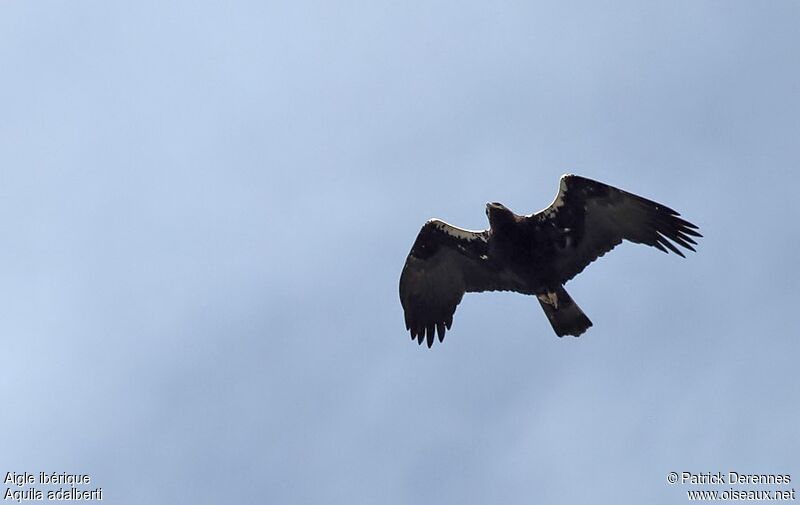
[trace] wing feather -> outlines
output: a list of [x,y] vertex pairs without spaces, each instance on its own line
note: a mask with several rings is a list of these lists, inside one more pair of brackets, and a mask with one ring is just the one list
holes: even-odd
[[544,249],[547,255],[541,259],[551,270],[554,281],[565,282],[581,272],[586,266],[618,245],[624,240],[653,246],[664,252],[671,251],[683,257],[683,253],[675,244],[693,252],[697,242],[691,237],[702,237],[695,225],[679,217],[679,213],[661,204],[593,180],[573,175],[566,175],[561,178],[559,191],[553,203],[547,208],[527,218],[534,231],[538,243],[550,243],[555,245]]
[[441,342],[453,323],[453,315],[465,292],[476,292],[509,289],[508,280],[502,271],[495,266],[488,257],[488,232],[463,230],[438,220],[430,220],[421,229],[403,268],[400,280],[400,297],[404,312],[406,327],[420,345],[424,340],[431,348],[436,332]]

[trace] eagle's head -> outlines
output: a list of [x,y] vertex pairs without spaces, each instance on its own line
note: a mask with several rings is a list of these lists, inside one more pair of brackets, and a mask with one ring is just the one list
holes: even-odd
[[503,228],[511,224],[515,223],[515,214],[509,209],[502,204],[497,202],[486,203],[486,214],[490,224],[490,227],[495,230]]

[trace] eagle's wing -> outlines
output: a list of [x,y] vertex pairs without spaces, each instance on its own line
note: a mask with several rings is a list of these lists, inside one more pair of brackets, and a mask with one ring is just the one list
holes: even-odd
[[572,175],[563,175],[560,181],[560,190],[553,203],[547,208],[527,218],[528,224],[534,228],[537,249],[543,253],[542,262],[550,268],[555,281],[565,282],[581,272],[588,264],[620,244],[623,239],[652,246],[666,252],[671,251],[683,257],[683,253],[671,242],[693,251],[692,244],[697,244],[692,237],[701,237],[695,225],[679,217],[677,212],[661,204],[590,179]]
[[417,339],[420,344],[427,338],[427,345],[431,348],[437,329],[440,342],[444,339],[445,331],[451,327],[453,315],[465,292],[474,292],[509,289],[508,275],[492,264],[488,256],[488,232],[463,230],[438,220],[430,220],[422,227],[408,256],[401,275],[399,288],[401,301],[405,315],[406,328],[410,331],[412,339]]

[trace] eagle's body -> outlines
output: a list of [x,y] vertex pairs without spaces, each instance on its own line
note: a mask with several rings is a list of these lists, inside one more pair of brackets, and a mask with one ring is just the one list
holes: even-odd
[[580,335],[593,324],[563,289],[563,284],[582,271],[587,265],[619,244],[623,239],[683,255],[673,242],[692,251],[693,237],[700,237],[696,226],[680,218],[678,213],[665,206],[596,181],[573,175],[566,175],[561,178],[559,193],[552,204],[540,212],[527,216],[516,215],[500,203],[487,204],[486,211],[490,226],[488,230],[472,231],[461,229],[435,219],[427,221],[419,233],[404,266],[400,281],[400,296],[405,315],[406,326],[412,338],[431,346],[437,331],[440,342],[451,325],[456,307],[465,292],[512,291],[537,297],[557,335]]

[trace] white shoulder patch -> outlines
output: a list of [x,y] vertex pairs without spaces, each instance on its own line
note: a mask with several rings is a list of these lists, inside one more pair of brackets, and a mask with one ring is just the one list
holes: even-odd
[[557,210],[565,205],[564,197],[567,191],[567,180],[572,174],[564,174],[560,179],[559,190],[553,202],[549,206],[534,214],[535,215],[540,215],[546,218],[551,217]]
[[486,237],[484,231],[476,231],[459,228],[437,219],[432,219],[427,221],[433,225],[439,230],[457,239],[467,241],[480,240],[486,243]]

